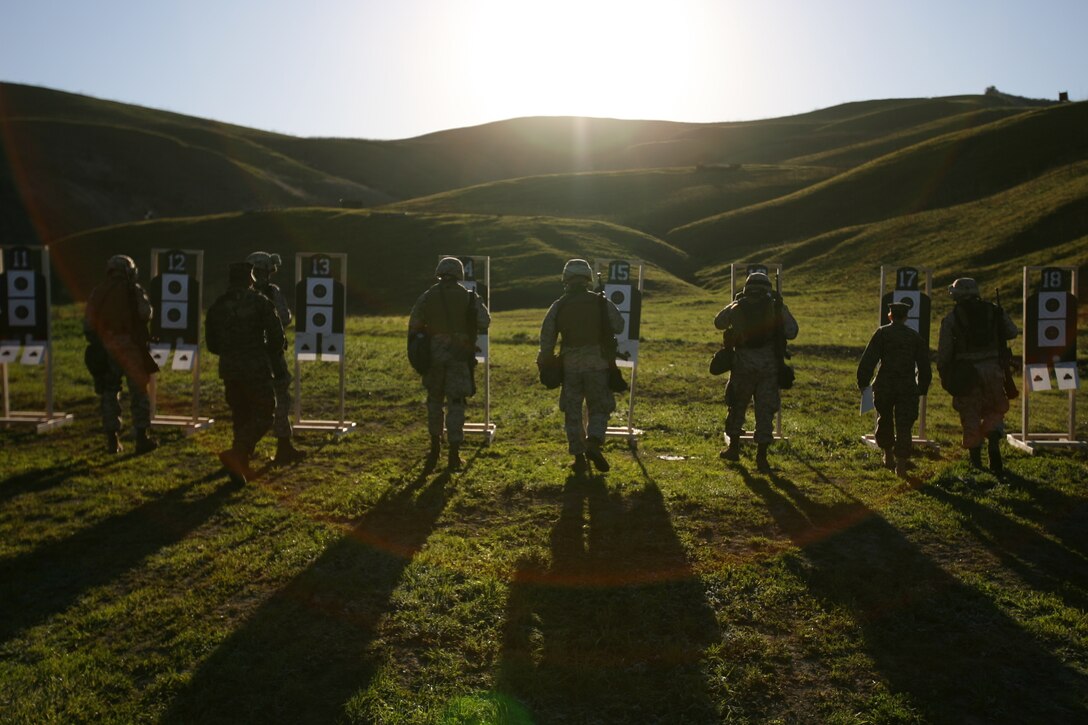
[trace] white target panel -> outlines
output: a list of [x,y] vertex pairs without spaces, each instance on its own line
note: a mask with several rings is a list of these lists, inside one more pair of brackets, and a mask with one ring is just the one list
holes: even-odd
[[1058,390],[1075,390],[1079,388],[1079,373],[1076,363],[1055,363],[1053,367]]
[[20,361],[21,365],[27,365],[34,366],[39,364],[45,359],[45,345],[40,343],[27,344],[23,349],[23,354]]
[[1038,323],[1037,342],[1039,347],[1065,347],[1067,344],[1067,323],[1065,319],[1040,319]]
[[317,334],[328,335],[333,333],[333,306],[312,305],[307,307],[306,312],[306,324],[305,328],[307,332]]
[[338,333],[321,335],[319,344],[320,348],[320,359],[324,361],[330,361],[334,362],[339,361],[344,352],[344,335]]
[[307,277],[306,300],[307,306],[314,305],[322,305],[329,306],[329,315],[331,323],[331,308],[334,298],[334,286],[332,278],[320,277]]
[[313,361],[317,359],[317,335],[312,333],[304,332],[298,332],[295,336],[295,354],[297,359],[301,361]]
[[172,348],[171,344],[165,343],[153,343],[149,345],[149,354],[157,365],[162,368],[167,364]]
[[632,289],[630,285],[606,284],[604,288],[604,296],[613,303],[619,311],[625,313],[630,312],[631,308]]
[[1066,319],[1067,313],[1068,295],[1065,291],[1060,292],[1039,292],[1038,313],[1040,320],[1051,319]]
[[34,327],[37,325],[36,310],[36,300],[33,298],[25,298],[21,299],[9,299],[7,312],[8,316],[8,325],[13,328],[20,327]]
[[921,300],[921,291],[894,290],[893,293],[893,302],[902,303],[908,306],[908,318],[915,319],[920,318]]
[[194,345],[182,344],[178,344],[173,357],[172,370],[186,371],[192,369],[197,353],[197,347]]
[[189,298],[189,275],[165,273],[162,276],[162,302],[174,301],[181,302],[188,302]]
[[187,301],[163,301],[160,313],[160,321],[163,329],[184,330],[188,327],[188,308],[189,306]]
[[0,364],[4,364],[11,363],[17,360],[22,345],[17,341],[4,341],[0,343]]
[[8,298],[34,298],[36,295],[35,272],[31,270],[25,271],[15,270],[7,271],[8,293]]

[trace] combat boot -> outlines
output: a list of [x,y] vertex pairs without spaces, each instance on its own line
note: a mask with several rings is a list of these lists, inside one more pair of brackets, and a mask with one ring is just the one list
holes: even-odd
[[768,461],[767,452],[769,447],[769,443],[759,443],[757,448],[756,463],[757,470],[764,472],[771,472],[771,467]]
[[585,476],[589,470],[589,464],[585,454],[578,454],[574,456],[574,460],[571,466],[574,475],[580,477]]
[[596,469],[601,472],[606,472],[610,470],[610,465],[604,457],[601,451],[601,439],[594,437],[588,437],[587,444],[586,457],[591,461]]
[[908,462],[907,458],[900,458],[896,461],[894,469],[898,478],[907,478]]
[[447,470],[454,471],[460,471],[464,464],[463,460],[459,457],[459,444],[450,443],[447,460]]
[[423,473],[427,473],[433,471],[438,461],[440,453],[440,437],[433,434],[430,438],[430,448],[424,463]]
[[158,443],[153,439],[148,436],[148,430],[145,428],[140,428],[135,430],[136,454],[142,454],[147,453],[157,449]]
[[299,462],[305,459],[306,454],[298,449],[294,448],[290,437],[277,438],[277,448],[273,463],[280,466],[284,465],[288,465]]
[[1001,433],[991,433],[988,438],[988,443],[987,450],[990,470],[995,474],[999,474],[1003,472],[1003,463],[1000,448]]
[[249,468],[245,455],[232,449],[228,449],[219,453],[218,456],[227,472],[232,483],[239,486],[245,485],[250,478],[254,477],[252,472]]
[[883,449],[883,456],[882,461],[884,467],[890,470],[896,470],[897,465],[894,453],[894,449],[891,448]]
[[106,432],[106,449],[109,454],[118,454],[123,452],[123,447],[120,441],[118,432],[114,431]]
[[969,449],[969,458],[972,466],[978,468],[982,468],[981,451],[981,445],[978,445]]
[[740,461],[740,453],[739,436],[734,436],[730,438],[728,447],[722,450],[719,455],[721,459],[731,461]]

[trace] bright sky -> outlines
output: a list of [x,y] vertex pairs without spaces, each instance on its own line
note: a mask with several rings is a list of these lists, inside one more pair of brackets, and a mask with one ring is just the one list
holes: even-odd
[[1073,100],[1088,100],[1088,0],[0,0],[0,80],[38,85],[296,135],[392,139],[523,116],[568,115],[705,122],[746,120],[795,114],[854,100],[982,93],[988,85],[1021,96],[1053,98],[1067,90]]

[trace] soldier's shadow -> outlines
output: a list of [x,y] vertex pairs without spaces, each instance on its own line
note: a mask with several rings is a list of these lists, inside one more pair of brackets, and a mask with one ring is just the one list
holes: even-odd
[[335,722],[343,717],[343,704],[361,687],[365,687],[382,662],[367,651],[406,567],[424,544],[446,504],[449,474],[444,472],[432,478],[420,476],[415,481],[389,490],[340,540],[330,546],[311,565],[273,595],[201,665],[186,688],[174,700],[162,721],[178,723],[205,722]]
[[[741,473],[747,486],[765,501],[774,519],[801,551],[787,561],[793,571],[829,609],[846,609],[860,628],[864,647],[895,693],[905,693],[928,720],[947,722],[981,721],[992,722],[1068,721],[1083,707],[1080,697],[1088,681],[1045,649],[981,591],[968,586],[942,569],[880,515],[856,500],[827,504],[814,501],[789,479],[774,472],[767,478]],[[1025,684],[1024,672],[1032,672],[1031,685]]]
[[509,593],[498,688],[528,704],[541,722],[714,722],[718,719],[700,666],[707,645],[721,640],[717,622],[670,521],[658,487],[649,479],[642,489],[626,497],[606,487],[602,477],[580,478],[571,476],[564,486],[559,517],[551,534],[551,561],[528,558],[520,562]]
[[0,563],[0,580],[5,583],[0,589],[0,642],[6,641],[22,629],[34,625],[67,608],[89,589],[109,583],[157,551],[178,541],[208,520],[233,493],[229,486],[220,486],[208,495],[195,497],[190,494],[194,487],[213,478],[213,474],[179,486],[124,513],[109,517],[65,539],[44,545],[24,555]]

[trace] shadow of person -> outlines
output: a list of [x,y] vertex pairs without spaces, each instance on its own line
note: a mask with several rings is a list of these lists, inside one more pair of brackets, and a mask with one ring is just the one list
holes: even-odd
[[906,694],[927,720],[937,722],[986,722],[1071,721],[1084,712],[1083,696],[1088,679],[1064,665],[985,595],[946,572],[881,516],[856,500],[825,504],[810,499],[798,486],[780,474],[773,474],[767,479],[744,475],[745,484],[764,500],[776,521],[801,551],[786,560],[791,570],[832,609],[845,608],[860,627],[865,648],[893,691]]
[[190,495],[193,488],[214,478],[214,473],[179,486],[124,513],[109,517],[62,540],[44,545],[26,554],[0,563],[0,580],[5,584],[0,589],[0,642],[5,642],[21,630],[34,625],[67,608],[89,589],[109,583],[159,550],[179,541],[206,521],[234,493],[228,485],[221,485],[208,495],[197,497]]
[[652,481],[627,498],[606,487],[602,479],[570,477],[564,488],[560,514],[551,534],[551,560],[527,559],[520,562],[509,593],[498,689],[527,704],[539,722],[718,722],[701,667],[704,649],[721,639],[717,623],[671,523],[659,490]]
[[0,502],[10,500],[22,495],[45,491],[74,477],[92,470],[85,462],[74,462],[70,461],[44,468],[28,470],[5,478],[0,482]]
[[311,565],[273,595],[198,668],[188,686],[173,699],[163,723],[226,722],[329,723],[343,718],[343,705],[358,688],[365,687],[381,663],[368,655],[367,649],[408,564],[425,543],[446,504],[449,475],[443,472],[428,482],[424,478],[388,491],[347,534],[326,549]]
[[[1042,486],[1037,482],[1006,470],[1003,475],[1005,481],[1011,487],[1028,495],[1027,499],[1016,497],[1005,504],[1017,515],[1040,525],[1065,546],[1084,557],[1088,557],[1088,499],[1069,495],[1053,488]],[[1069,472],[1070,476],[1064,480],[1076,480],[1076,472]],[[1055,473],[1062,475],[1068,471],[1060,470]]]
[[[1015,572],[1023,581],[1034,589],[1054,593],[1069,606],[1082,610],[1088,610],[1088,561],[1078,552],[1068,549],[997,509],[970,496],[930,486],[922,489],[922,493],[953,508],[957,513],[960,524],[995,555],[1005,567]],[[1079,519],[1082,526],[1088,523],[1087,511],[1082,507]]]

